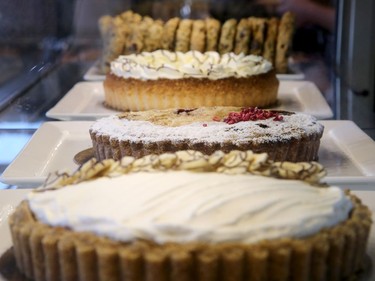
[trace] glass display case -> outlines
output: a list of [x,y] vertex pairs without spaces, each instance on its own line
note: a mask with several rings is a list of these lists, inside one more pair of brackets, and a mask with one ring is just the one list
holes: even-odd
[[[61,274],[59,279],[68,279],[76,274],[95,280],[110,272],[117,279],[130,276],[157,280],[178,279],[178,270],[186,280],[201,273],[205,279],[234,280],[238,276],[252,276],[253,262],[261,265],[260,279],[274,271],[282,278],[303,278],[310,274],[335,279],[336,275],[352,273],[351,264],[362,270],[352,278],[364,281],[375,280],[375,229],[373,225],[369,236],[369,213],[375,216],[375,0],[370,0],[70,0],[0,0],[0,280],[29,280],[18,271],[13,250],[19,252],[26,273],[44,278],[41,274]],[[206,155],[185,161],[186,153],[172,164],[167,155],[167,165],[157,158],[164,172],[179,165],[198,171],[221,171],[220,181],[213,172],[210,177],[187,174],[187,182],[172,174],[168,191],[164,191],[164,175],[146,177],[142,173],[136,187],[145,183],[142,189],[129,188],[128,175],[117,185],[112,182],[119,174],[146,170],[149,176],[150,163],[131,166],[116,163],[104,171],[102,161],[96,166],[82,165],[94,155],[90,132],[91,124],[100,117],[121,113],[105,104],[103,83],[107,73],[101,69],[107,51],[106,42],[114,33],[104,35],[100,22],[106,15],[112,20],[130,9],[144,21],[151,20],[163,25],[172,18],[195,20],[213,18],[223,25],[230,19],[235,19],[237,24],[243,19],[280,20],[288,10],[294,15],[293,32],[287,46],[287,71],[273,75],[277,100],[265,114],[276,116],[281,123],[283,114],[297,116],[287,110],[312,115],[316,118],[302,129],[303,141],[293,139],[285,150],[296,155],[308,155],[306,145],[312,137],[304,133],[314,127],[325,127],[321,137],[310,150],[318,153],[315,163],[275,163],[262,155],[246,154],[246,161],[242,151],[227,161],[211,163]],[[132,201],[129,208],[132,217],[120,220],[131,222],[143,241],[127,240],[122,252],[113,251],[118,240],[102,244],[108,237],[92,240],[88,229],[79,240],[72,240],[70,224],[50,232],[51,226],[29,221],[36,213],[16,217],[29,217],[27,223],[21,218],[22,227],[13,227],[11,236],[7,220],[21,201],[38,187],[47,186],[48,191],[66,191],[50,184],[52,178],[77,171],[77,181],[95,178],[97,166],[105,177],[104,191],[93,195],[91,189],[79,197],[94,204],[88,207],[77,200],[78,212],[93,210],[100,218],[91,219],[83,215],[83,224],[93,225],[98,223],[113,232],[112,219],[126,202],[121,201],[116,209],[110,207],[112,199],[103,195],[104,201],[91,200],[98,194],[122,194],[125,184],[130,193],[124,196]],[[289,237],[289,227],[281,227],[288,232],[279,245],[254,231],[245,231],[236,222],[251,224],[247,210],[256,207],[256,223],[272,217],[272,224],[279,225],[273,214],[281,210],[294,219],[296,212],[288,207],[297,201],[309,215],[295,227],[302,237]],[[261,246],[238,244],[226,225],[219,223],[214,226],[233,249],[226,245],[211,249],[212,232],[201,232],[202,224],[226,217],[239,232],[238,237],[248,234],[261,237]],[[344,210],[357,220],[343,221],[331,232],[331,222],[320,236],[305,231],[305,226],[312,224],[314,229],[319,220],[311,215],[316,209],[327,217],[326,209],[334,209],[337,218],[337,210]],[[195,240],[184,247],[175,242],[167,246],[168,257],[162,250],[164,240],[153,240],[150,228],[165,231],[168,237],[187,231],[189,237],[203,236],[204,246]],[[200,234],[193,233],[186,224],[180,230],[178,223],[173,222],[172,227],[163,221],[171,209],[175,220],[174,210],[183,211],[182,217],[192,216]],[[326,185],[332,185],[339,200],[329,198],[322,201],[324,209],[308,205],[305,193],[332,192]],[[236,169],[244,173],[254,173],[257,179],[239,181],[221,180],[226,172],[236,178]],[[356,196],[368,207],[369,211],[355,201],[355,211],[339,202]],[[289,179],[302,179],[307,182],[313,178],[308,184],[310,190],[301,192],[301,185],[289,184]],[[141,198],[154,186],[161,187],[160,197]],[[59,201],[55,194],[39,201],[58,210],[53,201]],[[257,176],[266,174],[277,177],[265,185]],[[249,39],[246,49],[259,48],[258,40]],[[173,114],[187,114],[195,109],[178,108]],[[261,130],[269,126],[260,123],[245,132]],[[264,39],[267,35],[268,27],[256,30]],[[354,248],[366,257],[362,267],[360,254],[350,254]],[[63,210],[69,214],[74,193]],[[148,132],[141,131],[137,151]],[[237,209],[241,214],[232,220],[228,214]],[[273,199],[267,203],[272,209],[260,202],[271,194]],[[110,217],[101,222],[102,211],[107,209]],[[162,141],[144,147],[168,146]],[[274,233],[273,226],[267,221],[266,232]],[[247,196],[232,191],[232,187],[239,187]],[[132,33],[139,22],[127,24]],[[43,245],[53,257],[49,259],[42,250]],[[108,186],[118,188],[118,193],[108,192]],[[343,272],[337,268],[337,262],[345,264]],[[215,115],[210,122],[222,121],[227,122]],[[12,234],[21,246],[22,252],[12,240]],[[248,192],[247,187],[257,188],[256,194]],[[162,224],[147,226],[150,219]],[[120,231],[129,236],[130,231],[126,227]],[[41,233],[49,239],[45,247]],[[145,231],[137,229],[142,223],[147,227]],[[160,217],[146,217],[155,211]],[[62,232],[61,247],[56,241]],[[216,187],[222,190],[219,195],[213,192]],[[142,208],[133,211],[137,201]],[[206,163],[196,169],[195,162]],[[245,201],[254,195],[253,204]],[[227,201],[226,195],[239,201]],[[273,192],[263,192],[270,185]],[[218,212],[215,208],[220,205],[225,207]],[[126,267],[134,269],[130,274],[126,272]],[[284,155],[284,151],[278,146],[278,153]],[[233,149],[231,139],[226,146]],[[207,273],[206,265],[215,273]],[[179,208],[185,201],[187,209]],[[139,211],[141,220],[133,215]],[[119,54],[125,54],[124,45]],[[238,130],[225,128],[225,132]],[[36,192],[42,196],[49,192]],[[198,194],[196,187],[204,190]],[[285,204],[278,196],[285,197]],[[281,33],[277,25],[277,37]],[[152,208],[160,203],[160,209]],[[154,29],[145,29],[151,34]]]
[[[102,43],[98,26],[98,19],[104,15],[115,15],[130,9],[142,15],[165,20],[171,17],[196,18],[214,17],[223,22],[228,18],[259,17],[267,17],[278,16],[277,2],[264,0],[250,1],[239,1],[233,4],[228,1],[161,0],[157,1],[88,1],[84,0],[68,1],[36,1],[14,0],[16,1],[0,1],[0,173],[4,171],[20,152],[40,126],[46,122],[57,121],[46,114],[79,82],[88,81],[85,76],[100,58],[102,50]],[[373,1],[338,1],[337,5],[331,5],[335,11],[335,26],[332,32],[312,24],[297,26],[290,58],[291,69],[299,74],[292,79],[312,82],[322,94],[332,112],[331,119],[344,120],[351,120],[371,138],[375,138],[374,65],[374,20],[372,16],[375,10]],[[15,186],[3,183],[2,188],[15,188]]]

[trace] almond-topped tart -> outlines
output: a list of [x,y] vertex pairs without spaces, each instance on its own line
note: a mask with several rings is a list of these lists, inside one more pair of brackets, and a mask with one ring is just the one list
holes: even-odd
[[201,53],[197,51],[190,51],[186,53],[160,50],[153,52],[146,52],[119,57],[111,63],[111,70],[104,82],[105,104],[120,111],[177,108],[188,108],[204,106],[242,106],[247,107],[252,106],[265,107],[276,103],[279,83],[271,63],[259,56],[229,53],[221,55],[216,52]]
[[159,155],[149,155],[142,158],[124,157],[121,161],[107,160],[101,162],[89,161],[73,174],[64,174],[42,187],[32,191],[9,218],[9,222],[17,265],[21,272],[32,280],[132,280],[149,281],[182,280],[193,281],[294,280],[298,281],[313,280],[337,281],[350,280],[365,268],[366,247],[371,225],[371,212],[357,197],[337,187],[324,185],[319,181],[326,171],[316,162],[291,163],[270,161],[265,154],[255,154],[250,151],[233,151],[227,154],[219,151],[209,156],[196,151],[180,151]]
[[312,116],[300,113],[265,110],[254,108],[226,107],[202,107],[193,109],[173,109],[130,112],[99,119],[90,127],[90,133],[96,158],[100,160],[107,158],[113,158],[117,160],[124,156],[140,157],[149,154],[158,154],[180,150],[193,149],[208,155],[217,150],[228,152],[235,149],[240,150],[252,150],[258,153],[265,152],[269,154],[269,158],[278,161],[306,161],[317,160],[320,142],[323,132],[323,126]]

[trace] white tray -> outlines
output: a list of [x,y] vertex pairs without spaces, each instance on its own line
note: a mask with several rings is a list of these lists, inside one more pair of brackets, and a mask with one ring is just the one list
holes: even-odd
[[84,80],[89,81],[103,81],[105,78],[105,74],[100,70],[99,66],[99,62],[95,62],[87,71],[84,75],[83,78]]
[[[99,68],[99,63],[97,62],[91,66],[84,75],[84,80],[89,81],[103,81],[105,78],[105,74],[102,73]],[[276,75],[279,80],[301,80],[305,79],[305,74],[298,70],[295,71],[291,70],[291,73],[285,74],[278,74]]]
[[[53,107],[46,113],[47,117],[65,121],[74,120],[95,120],[109,115],[118,113],[118,111],[112,110],[104,106],[104,91],[102,82],[79,82]],[[276,109],[308,113],[320,119],[329,119],[333,117],[333,112],[317,87],[312,82],[304,81],[281,81],[279,88],[278,105],[271,108]]]
[[[15,208],[18,204],[30,190],[24,189],[22,190],[0,190],[0,213],[2,209],[10,210]],[[375,263],[375,227],[372,226],[369,239],[369,244],[367,250],[367,252],[371,260],[371,264],[370,269],[357,281],[371,281],[375,280],[375,271],[374,267]],[[0,257],[12,245],[10,233],[7,222],[7,215],[3,215],[0,221]],[[354,193],[362,199],[363,203],[367,205],[371,208],[373,217],[375,217],[375,191],[355,191]],[[1,275],[0,276],[0,281],[6,281]]]
[[319,162],[326,168],[327,172],[326,182],[354,188],[362,184],[369,184],[369,187],[375,190],[375,142],[352,121],[344,120],[328,120],[319,122],[324,125],[324,133],[321,141],[321,145],[319,151]]
[[104,106],[104,91],[102,82],[79,82],[70,90],[68,92],[59,102],[46,113],[47,117],[55,119],[68,121],[79,120],[95,120],[110,115],[118,113],[118,111],[110,109]]
[[[74,155],[83,150],[91,147],[91,142],[89,134],[89,128],[92,122],[88,121],[76,121],[72,122],[68,121],[62,122],[45,122],[36,132],[28,143],[3,173],[0,180],[6,184],[15,185],[22,187],[32,187],[42,184],[49,174],[57,171],[73,171],[78,167],[73,160]],[[357,126],[351,121],[319,121],[326,127],[322,139],[319,154],[319,161],[326,167],[328,174],[324,180],[332,184],[336,184],[346,187],[375,189],[375,142],[369,137]]]
[[21,151],[9,166],[5,170],[0,178],[0,181],[10,185],[16,185],[20,187],[34,187],[43,183],[49,174],[58,171],[73,171],[78,167],[73,160],[74,155],[83,150],[92,147],[91,140],[89,134],[89,127],[92,122],[86,121],[68,122],[70,121],[63,122],[55,121],[53,122],[46,122],[41,125]]

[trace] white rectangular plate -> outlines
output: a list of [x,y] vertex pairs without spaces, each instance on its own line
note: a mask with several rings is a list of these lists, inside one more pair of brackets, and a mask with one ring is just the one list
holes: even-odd
[[43,123],[9,166],[4,171],[0,179],[4,183],[21,187],[34,187],[43,183],[49,174],[58,171],[62,172],[66,171],[71,172],[75,170],[78,166],[73,160],[74,155],[83,150],[92,147],[91,140],[89,134],[89,127],[92,122],[86,121],[68,122],[55,121],[53,122],[47,122]]
[[[97,62],[91,66],[84,75],[84,80],[89,81],[102,81],[105,79],[105,75],[100,71],[98,62]],[[305,77],[304,73],[298,70],[292,71],[295,69],[291,70],[291,73],[283,74],[278,74],[276,75],[279,80],[303,80]]]
[[[95,82],[79,82],[53,107],[46,113],[47,117],[62,120],[94,120],[109,115],[118,113],[118,111],[110,109],[104,106],[104,91],[102,82],[97,81]],[[312,115],[320,119],[329,119],[333,117],[333,113],[331,109],[316,85],[311,82],[305,81],[280,81],[278,100],[277,106],[272,107],[272,109],[287,110],[287,111],[302,112]]]
[[[48,175],[55,172],[72,171],[76,169],[78,165],[74,163],[73,158],[75,154],[92,146],[89,134],[89,128],[92,122],[88,121],[57,121],[55,122],[46,122],[39,128],[28,143],[3,173],[0,179],[3,183],[25,187],[32,187],[42,184]],[[325,127],[324,134],[321,141],[321,146],[319,152],[319,162],[325,166],[328,172],[327,176],[324,180],[332,184],[339,184],[348,187],[359,187],[365,185],[375,190],[375,142],[351,121],[320,121]]]
[[[0,219],[0,257],[12,245],[10,233],[7,222],[8,215],[10,214],[7,210],[14,210],[14,209],[30,190],[25,189],[23,190],[0,190],[0,214],[2,209],[7,211]],[[375,264],[375,227],[372,225],[367,252],[371,261],[371,265],[369,270],[363,274],[362,278],[358,279],[358,281],[371,281],[375,280],[375,272],[374,268]],[[374,218],[375,216],[375,191],[355,191],[354,193],[362,199],[363,203],[370,207]],[[7,281],[1,275],[0,273],[0,281]]]
[[370,183],[370,187],[375,190],[375,142],[353,122],[348,120],[328,120],[319,122],[324,125],[324,133],[321,141],[321,145],[319,151],[319,162],[327,169],[327,176],[325,179],[328,183],[342,185],[349,187],[353,184],[358,185]]
[[87,81],[103,81],[105,78],[105,74],[100,70],[99,66],[99,62],[97,61],[89,68],[85,74],[84,73],[83,79]]

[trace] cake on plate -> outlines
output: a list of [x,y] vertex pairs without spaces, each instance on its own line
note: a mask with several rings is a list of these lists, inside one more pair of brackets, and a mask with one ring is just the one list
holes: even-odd
[[[267,155],[236,151],[226,154],[218,152],[210,156],[194,151],[181,151],[176,153],[147,156],[141,159],[127,157],[118,162],[111,160],[100,162],[90,161],[72,175],[64,175],[45,186],[32,191],[9,218],[17,266],[28,278],[35,280],[196,280],[204,281],[241,280],[352,280],[364,267],[366,248],[371,222],[371,212],[353,195],[337,187],[322,185],[319,181],[325,170],[317,163],[277,163],[267,159]],[[302,181],[297,178],[304,178],[310,181]]]
[[221,53],[233,52],[237,54],[254,55],[261,55],[274,65],[276,72],[286,74],[289,70],[288,65],[295,27],[295,15],[289,11],[278,17],[253,17],[229,18],[222,22],[212,17],[204,19],[185,19],[177,17],[170,18],[165,21],[147,16],[143,16],[130,10],[113,16],[105,15],[99,18],[98,23],[102,41],[102,53],[98,67],[100,73],[105,74],[109,72],[111,62],[119,56],[133,54],[160,49],[185,52],[195,50],[202,52],[213,51]]
[[107,158],[119,159],[125,156],[140,157],[149,154],[159,154],[167,152],[190,149],[198,150],[208,155],[217,150],[228,152],[232,150],[252,150],[258,153],[267,152],[270,158],[276,161],[306,161],[317,160],[320,143],[324,128],[314,117],[306,114],[281,111],[264,110],[256,108],[224,107],[201,107],[190,109],[174,109],[128,112],[99,119],[90,128],[90,133],[96,158],[100,160]]
[[279,82],[272,67],[271,63],[259,56],[229,53],[221,55],[216,52],[209,52],[203,53],[196,51],[190,51],[185,53],[162,50],[121,56],[111,62],[111,71],[106,77],[104,83],[105,104],[109,107],[123,111],[133,111],[155,109],[180,108],[189,108],[203,106],[248,106],[266,107],[276,103],[278,91]]

